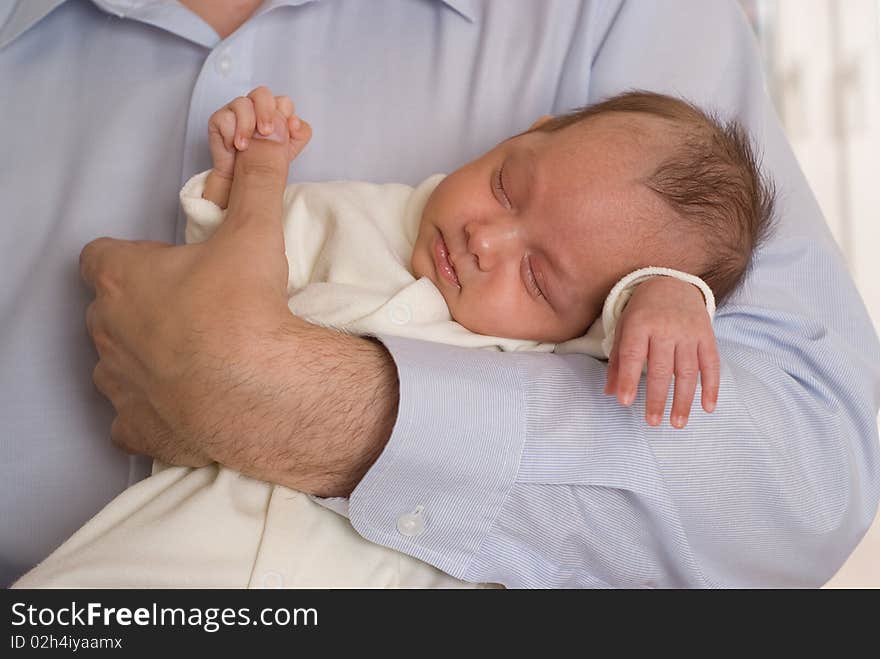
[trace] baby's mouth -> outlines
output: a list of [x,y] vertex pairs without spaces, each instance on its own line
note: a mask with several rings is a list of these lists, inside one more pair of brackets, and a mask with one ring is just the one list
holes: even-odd
[[441,233],[438,233],[433,242],[432,249],[432,254],[435,266],[439,276],[460,290],[461,286],[456,271],[449,259],[449,251]]

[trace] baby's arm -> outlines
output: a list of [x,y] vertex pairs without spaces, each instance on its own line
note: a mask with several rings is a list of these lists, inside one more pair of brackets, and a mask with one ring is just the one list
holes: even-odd
[[274,96],[267,87],[257,87],[245,97],[238,97],[212,115],[209,121],[209,145],[213,161],[213,167],[206,180],[202,196],[224,210],[227,206],[233,178],[236,152],[246,150],[251,139],[268,139],[281,142],[281,130],[275,121],[286,121],[289,135],[288,156],[291,161],[304,149],[311,136],[311,127],[295,114],[293,102],[286,96]]
[[675,388],[670,420],[674,427],[683,428],[687,423],[699,373],[702,387],[702,407],[707,412],[713,412],[717,400],[720,378],[720,364],[707,301],[698,286],[673,277],[658,276],[638,284],[628,302],[615,329],[613,346],[609,358],[606,394],[616,395],[620,403],[627,406],[632,404],[647,359],[646,418],[649,425],[659,425],[662,420],[670,382],[675,376]]

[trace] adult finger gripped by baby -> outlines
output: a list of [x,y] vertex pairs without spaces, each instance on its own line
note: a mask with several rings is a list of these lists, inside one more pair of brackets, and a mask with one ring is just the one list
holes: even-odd
[[272,131],[266,134],[253,133],[253,140],[264,140],[287,145],[287,157],[290,162],[299,155],[311,139],[312,131],[310,124],[296,115],[284,118],[280,112],[276,111],[272,121]]

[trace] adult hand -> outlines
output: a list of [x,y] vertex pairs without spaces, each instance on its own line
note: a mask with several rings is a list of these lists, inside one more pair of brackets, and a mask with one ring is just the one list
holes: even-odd
[[200,466],[215,461],[253,476],[326,496],[348,494],[382,450],[396,416],[397,384],[393,362],[378,342],[352,337],[311,325],[292,315],[286,306],[287,262],[284,251],[281,219],[288,164],[285,144],[255,139],[237,156],[227,218],[207,242],[183,246],[102,238],[87,244],[80,255],[81,275],[94,289],[97,297],[88,308],[85,320],[100,357],[93,376],[97,388],[110,399],[117,413],[110,432],[113,442],[131,452],[144,453],[174,465]]

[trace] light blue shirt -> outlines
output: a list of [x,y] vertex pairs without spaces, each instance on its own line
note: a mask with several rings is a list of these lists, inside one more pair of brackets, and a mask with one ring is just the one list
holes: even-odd
[[[880,393],[880,347],[861,300],[788,145],[763,87],[758,55],[747,25],[734,2],[391,0],[267,1],[243,27],[223,41],[193,13],[169,0],[0,0],[0,119],[4,156],[0,163],[2,287],[0,291],[0,483],[0,579],[8,582],[47,554],[124,487],[146,474],[147,461],[128,459],[108,441],[113,409],[93,388],[90,375],[96,359],[82,320],[91,295],[76,275],[81,246],[98,235],[171,241],[181,237],[177,190],[190,175],[210,166],[205,127],[213,110],[260,84],[292,97],[315,131],[312,143],[291,169],[291,180],[355,179],[414,183],[436,171],[449,171],[546,114],[561,112],[633,87],[677,94],[742,120],[753,133],[780,191],[779,226],[740,293],[718,311],[715,324],[722,361],[721,393],[714,415],[695,410],[685,431],[645,425],[643,388],[631,410],[603,395],[606,365],[584,356],[496,354],[382,336],[400,374],[400,410],[389,445],[349,499],[352,524],[366,539],[415,555],[460,578],[519,586],[815,586],[834,574],[870,524],[880,495],[876,418]],[[397,523],[418,508],[421,532]]]

